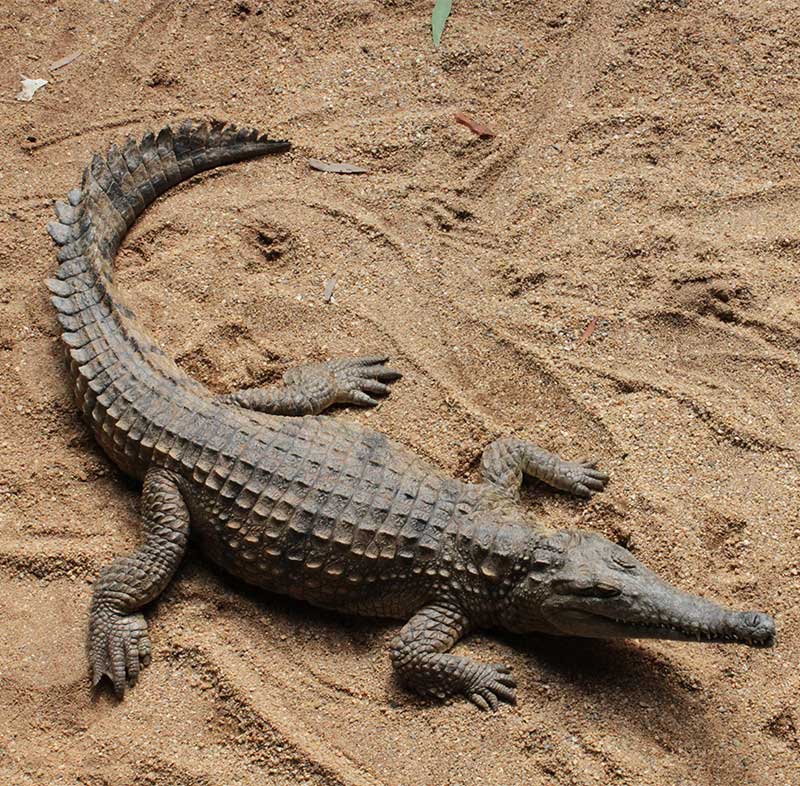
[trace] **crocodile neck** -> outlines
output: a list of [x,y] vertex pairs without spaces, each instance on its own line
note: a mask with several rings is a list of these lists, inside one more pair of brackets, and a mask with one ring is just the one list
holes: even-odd
[[[198,382],[180,370],[140,327],[133,313],[123,302],[114,285],[112,262],[125,234],[144,209],[169,188],[203,170],[289,148],[289,142],[271,140],[250,129],[240,129],[217,122],[186,122],[174,131],[168,126],[156,136],[147,133],[139,143],[129,140],[122,148],[112,147],[106,158],[95,155],[84,173],[81,186],[69,193],[68,203],[56,202],[58,220],[47,227],[59,248],[57,277],[48,282],[63,330],[62,337],[67,353],[72,383],[79,406],[100,444],[122,470],[140,479],[151,462],[154,452],[185,451],[193,440],[207,448],[211,431],[221,450],[234,435],[235,424],[220,428],[234,417]],[[204,428],[205,422],[213,420],[217,429]],[[256,419],[243,415],[239,419],[245,421]]]

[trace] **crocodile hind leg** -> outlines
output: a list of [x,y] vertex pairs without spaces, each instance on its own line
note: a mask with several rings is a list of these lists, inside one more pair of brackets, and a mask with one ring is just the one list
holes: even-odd
[[500,701],[516,703],[516,684],[507,667],[499,664],[484,664],[466,657],[453,655],[447,652],[471,628],[466,615],[456,607],[445,604],[432,604],[417,612],[403,628],[392,646],[391,653],[393,665],[401,680],[418,693],[441,698],[461,694],[465,695],[481,709],[497,709]]
[[517,499],[524,475],[534,477],[557,489],[588,498],[593,492],[603,490],[609,476],[596,468],[597,462],[587,459],[574,462],[565,460],[528,442],[513,438],[504,438],[491,443],[483,453],[481,467],[483,480]]
[[374,407],[378,402],[373,395],[387,396],[389,389],[387,384],[400,378],[402,374],[385,366],[388,356],[363,356],[353,358],[342,358],[320,363],[300,365],[285,371],[282,386],[241,389],[222,397],[223,401],[245,408],[277,415],[299,416],[319,414],[334,404],[355,404]]
[[151,468],[145,475],[142,498],[142,516],[146,531],[146,542],[134,553],[117,559],[101,572],[94,589],[90,614],[88,651],[93,683],[97,685],[104,675],[109,677],[118,696],[123,696],[127,685],[135,684],[142,666],[150,662],[150,646],[144,616],[137,611],[156,598],[165,588],[179,564],[186,550],[189,531],[189,512],[173,476],[161,468]]

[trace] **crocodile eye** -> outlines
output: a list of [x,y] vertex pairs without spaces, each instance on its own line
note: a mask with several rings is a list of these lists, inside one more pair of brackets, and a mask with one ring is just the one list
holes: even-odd
[[628,557],[623,554],[612,554],[612,560],[620,567],[628,571],[636,570],[637,564],[632,557]]
[[593,594],[595,597],[606,598],[619,596],[622,591],[621,587],[604,581],[598,581],[593,588]]
[[583,597],[604,598],[616,597],[621,594],[622,590],[620,586],[604,581],[595,581],[588,577],[579,577],[581,578],[563,579],[558,580],[553,583],[554,590],[560,594]]

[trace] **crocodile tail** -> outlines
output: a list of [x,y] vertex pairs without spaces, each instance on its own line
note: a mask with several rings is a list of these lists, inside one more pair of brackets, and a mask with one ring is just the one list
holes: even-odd
[[[54,207],[58,220],[48,224],[48,231],[57,245],[60,265],[55,278],[47,281],[59,316],[73,317],[82,311],[88,297],[95,295],[98,303],[103,301],[104,291],[112,282],[112,260],[127,231],[148,205],[172,186],[200,172],[227,164],[275,152],[282,152],[291,148],[288,141],[272,140],[253,129],[220,122],[187,120],[175,131],[169,125],[156,134],[147,132],[139,143],[131,138],[121,149],[113,144],[106,157],[96,154],[84,172],[81,186],[69,192],[67,202],[57,201]],[[70,331],[81,329],[74,319],[62,319],[65,328]]]
[[290,148],[290,142],[270,139],[252,128],[243,128],[217,121],[187,120],[176,129],[167,126],[157,133],[146,133],[139,143],[131,139],[121,148],[113,145],[105,157],[96,154],[84,172],[81,186],[70,191],[66,201],[55,201],[54,209],[58,220],[48,224],[48,231],[58,247],[59,266],[55,278],[46,281],[63,330],[62,338],[68,352],[79,401],[86,415],[102,422],[104,406],[123,385],[120,378],[153,374],[175,378],[179,371],[138,327],[131,311],[124,306],[113,288],[113,258],[129,228],[150,203],[172,186],[204,170]]

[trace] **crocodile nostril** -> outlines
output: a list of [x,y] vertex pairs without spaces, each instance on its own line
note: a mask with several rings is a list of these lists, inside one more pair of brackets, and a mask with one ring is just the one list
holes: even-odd
[[756,629],[766,629],[768,630],[774,627],[774,622],[770,616],[759,612],[744,612],[741,616],[741,620],[746,627]]

